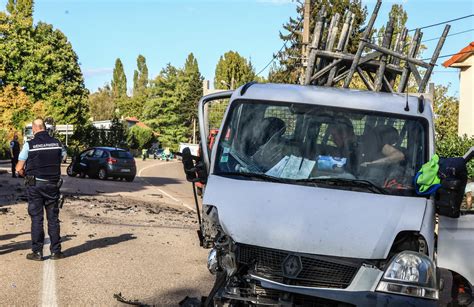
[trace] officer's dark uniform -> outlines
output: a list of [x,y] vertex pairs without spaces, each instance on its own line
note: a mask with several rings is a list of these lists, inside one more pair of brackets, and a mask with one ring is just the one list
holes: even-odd
[[15,169],[18,162],[18,158],[20,151],[20,145],[18,141],[14,140],[12,140],[10,144],[13,155],[11,158],[11,163],[12,177],[16,177],[16,171]]
[[46,213],[48,224],[48,232],[51,243],[50,248],[52,254],[61,252],[60,238],[59,209],[58,205],[60,194],[58,183],[60,179],[61,170],[60,169],[62,155],[62,146],[59,140],[52,137],[46,131],[42,131],[35,134],[34,138],[28,142],[29,147],[28,156],[26,163],[26,176],[34,176],[36,180],[35,185],[27,185],[28,207],[28,212],[32,221],[31,229],[32,245],[32,251],[35,253],[42,253],[45,235],[43,225],[44,215],[43,210],[46,209]]

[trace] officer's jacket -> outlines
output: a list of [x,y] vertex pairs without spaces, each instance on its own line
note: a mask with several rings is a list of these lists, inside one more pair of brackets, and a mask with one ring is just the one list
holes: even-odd
[[29,147],[28,156],[26,163],[26,175],[33,175],[38,178],[54,181],[59,180],[61,173],[62,147],[61,142],[50,136],[46,131],[42,131],[35,134],[34,138],[28,142]]

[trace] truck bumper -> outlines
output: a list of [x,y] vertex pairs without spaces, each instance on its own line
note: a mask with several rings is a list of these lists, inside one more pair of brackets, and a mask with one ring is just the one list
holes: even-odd
[[375,289],[383,272],[375,268],[367,268],[363,267],[358,273],[349,287],[345,289],[319,288],[294,286],[280,283],[254,275],[247,276],[252,280],[256,281],[261,288],[267,289],[283,293],[291,293],[296,297],[311,301],[311,297],[315,299],[316,303],[311,304],[318,305],[318,299],[328,300],[328,306],[338,306],[338,302],[342,306],[439,306],[439,301],[390,293],[378,292]]

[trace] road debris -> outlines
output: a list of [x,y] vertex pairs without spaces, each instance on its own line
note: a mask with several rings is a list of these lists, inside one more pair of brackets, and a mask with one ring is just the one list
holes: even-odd
[[8,207],[4,207],[6,208],[0,208],[0,214],[7,214],[10,210],[10,208]]
[[137,300],[128,300],[123,297],[120,291],[118,294],[114,294],[113,297],[118,301],[122,303],[130,305],[146,307],[151,306],[153,305],[147,305],[149,304],[142,303]]

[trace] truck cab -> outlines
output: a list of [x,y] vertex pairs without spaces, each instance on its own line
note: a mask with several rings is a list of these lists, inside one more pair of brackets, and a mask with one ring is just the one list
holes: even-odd
[[207,105],[212,101],[227,98],[229,102],[213,149],[203,144],[201,157],[206,176],[198,179],[206,182],[201,213],[200,241],[203,247],[210,248],[208,268],[216,277],[216,282],[205,304],[211,306],[215,305],[364,306],[438,306],[454,302],[457,298],[453,291],[462,285],[464,293],[472,293],[474,281],[474,216],[465,211],[459,218],[437,217],[435,196],[421,196],[417,194],[414,179],[417,172],[435,153],[433,114],[430,101],[422,97],[312,86],[273,84],[248,84],[236,90],[203,97],[199,107],[201,140],[208,140]]

